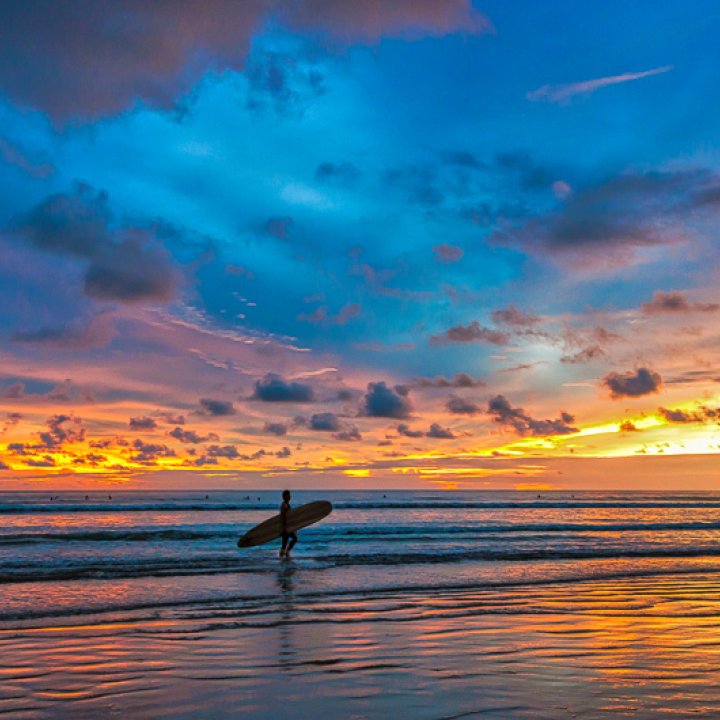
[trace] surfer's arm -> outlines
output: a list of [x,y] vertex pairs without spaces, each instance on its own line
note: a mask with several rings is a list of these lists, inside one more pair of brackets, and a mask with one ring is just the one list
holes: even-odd
[[286,503],[283,503],[280,508],[281,528],[283,533],[287,531],[287,519],[288,507]]

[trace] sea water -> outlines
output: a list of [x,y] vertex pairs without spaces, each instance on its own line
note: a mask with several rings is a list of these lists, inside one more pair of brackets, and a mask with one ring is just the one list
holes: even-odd
[[591,492],[559,493],[393,491],[299,491],[293,494],[293,506],[324,498],[333,502],[334,512],[320,524],[301,530],[292,561],[278,559],[279,541],[255,548],[239,549],[235,542],[246,530],[277,512],[281,500],[279,491],[110,492],[37,492],[0,494],[0,622],[6,627],[101,612],[118,617],[165,608],[188,608],[209,618],[226,616],[229,607],[237,617],[273,607],[291,589],[295,602],[339,602],[348,595],[368,599],[431,596],[439,591],[534,586],[596,578],[622,578],[720,570],[720,493],[623,493]]

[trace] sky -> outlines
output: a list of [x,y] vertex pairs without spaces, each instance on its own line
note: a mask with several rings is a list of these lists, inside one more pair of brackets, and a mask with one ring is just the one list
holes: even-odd
[[717,487],[720,440],[720,220],[720,8],[715,2],[620,1],[314,0],[159,0],[151,4],[137,0],[7,0],[0,13],[0,489],[273,487],[491,489],[700,489]]

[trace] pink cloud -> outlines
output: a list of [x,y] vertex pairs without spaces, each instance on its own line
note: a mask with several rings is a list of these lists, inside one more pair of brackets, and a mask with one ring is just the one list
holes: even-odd
[[566,103],[573,97],[579,95],[588,95],[603,87],[637,80],[665,73],[673,69],[672,65],[668,65],[641,72],[626,73],[573,83],[554,85],[545,85],[527,94],[527,99],[531,101],[545,101],[555,103]]
[[490,21],[467,0],[397,0],[393,3],[371,0],[362,2],[313,0],[283,3],[272,0],[218,0],[201,4],[193,0],[175,0],[171,2],[137,2],[133,0],[76,0],[64,3],[48,3],[41,0],[5,4],[0,32],[0,89],[16,103],[42,109],[58,122],[92,120],[126,111],[138,100],[152,107],[169,108],[209,71],[242,70],[253,38],[269,17],[295,31],[315,31],[344,42],[375,42],[386,36],[417,37],[455,33],[477,33],[490,31]]

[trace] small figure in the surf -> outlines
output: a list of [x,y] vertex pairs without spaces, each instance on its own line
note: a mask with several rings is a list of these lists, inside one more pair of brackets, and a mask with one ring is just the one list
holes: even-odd
[[282,545],[278,556],[288,558],[292,549],[297,541],[297,534],[292,531],[288,531],[287,518],[291,508],[290,502],[291,500],[291,494],[289,490],[285,490],[282,494],[283,501],[280,507],[280,512],[282,535]]

